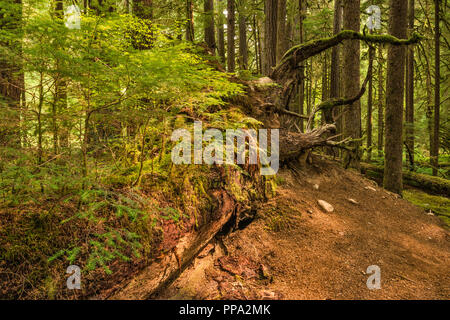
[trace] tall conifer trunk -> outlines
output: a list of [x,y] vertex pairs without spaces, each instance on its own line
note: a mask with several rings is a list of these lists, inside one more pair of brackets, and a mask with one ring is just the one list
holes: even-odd
[[440,15],[440,5],[439,0],[435,0],[435,62],[435,80],[434,113],[433,136],[433,140],[431,156],[432,166],[432,172],[435,177],[438,173],[439,155],[440,141],[439,142],[440,120]]
[[[351,145],[355,152],[344,152],[344,162],[345,166],[360,170],[360,147],[361,127],[361,104],[359,100],[350,106],[344,107],[343,113],[344,137],[350,137],[355,140]],[[356,95],[360,89],[360,41],[350,40],[344,42],[343,55],[343,63],[345,67],[343,71],[343,95],[347,98]],[[360,0],[345,0],[343,10],[343,18],[344,30],[349,30],[360,31]]]
[[265,75],[269,75],[272,71],[272,68],[276,65],[277,47],[277,32],[278,26],[277,22],[278,12],[278,0],[265,0],[265,25],[264,38],[265,42],[264,51],[265,55],[264,64],[264,69],[263,71]]
[[227,64],[228,72],[235,72],[235,0],[228,0],[227,5],[227,15],[228,13],[227,22]]
[[[414,141],[415,143],[414,134],[414,47],[412,46],[407,49],[406,76],[406,92],[405,99],[406,97],[405,118],[406,126],[405,131],[406,149],[407,157],[409,158],[410,168],[412,170],[414,170]],[[411,36],[414,30],[414,20],[415,12],[414,8],[415,2],[414,0],[409,0],[408,11],[408,35]]]
[[[386,129],[385,150],[384,187],[390,191],[401,194],[403,189],[402,175],[403,135],[403,113],[405,73],[405,64],[406,46],[388,46],[388,60],[386,90],[386,110],[385,121]],[[389,34],[401,39],[406,38],[407,24],[407,1],[390,0]]]
[[0,104],[1,112],[3,116],[2,125],[0,128],[0,145],[13,146],[18,147],[21,143],[20,121],[22,104],[21,99],[24,86],[24,76],[21,64],[19,63],[22,52],[22,41],[21,37],[22,29],[22,0],[7,0],[3,3],[7,6],[3,9],[0,2],[0,29],[14,32],[14,34],[19,36],[0,45],[9,49],[5,51],[10,55],[0,55],[0,103],[4,103],[4,107]]
[[204,27],[205,41],[207,45],[211,50],[215,51],[216,47],[215,33],[214,16],[214,0],[204,0],[204,12],[205,16],[204,23]]

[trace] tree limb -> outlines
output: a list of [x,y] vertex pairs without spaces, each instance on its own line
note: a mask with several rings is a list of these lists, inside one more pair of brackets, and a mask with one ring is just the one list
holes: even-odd
[[293,47],[286,52],[281,61],[274,69],[270,76],[273,79],[281,84],[286,83],[286,71],[294,69],[296,70],[300,68],[300,63],[307,59],[320,53],[341,43],[345,40],[360,40],[372,43],[385,43],[393,45],[408,45],[417,43],[423,38],[416,33],[413,33],[412,37],[408,39],[399,39],[390,35],[379,35],[363,34],[350,30],[344,30],[332,37],[314,40],[307,43],[298,45]]

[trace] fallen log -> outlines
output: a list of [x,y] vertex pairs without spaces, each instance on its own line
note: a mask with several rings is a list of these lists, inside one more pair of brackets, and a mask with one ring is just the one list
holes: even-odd
[[[412,186],[431,193],[445,196],[450,197],[450,180],[445,179],[437,177],[417,173],[405,170],[403,172],[403,178],[404,184]],[[384,172],[384,168],[385,167],[367,163],[361,163],[361,169],[364,174],[371,178],[379,180],[383,179]]]
[[232,217],[236,209],[236,205],[235,201],[228,193],[223,190],[217,190],[212,194],[218,202],[218,209],[216,213],[217,218],[209,223],[204,225],[199,232],[190,233],[181,238],[174,250],[167,254],[162,258],[154,262],[144,269],[138,276],[134,278],[123,287],[108,297],[95,297],[95,299],[102,299],[106,298],[114,300],[142,300],[149,299],[163,289],[178,277],[181,273],[224,226]]

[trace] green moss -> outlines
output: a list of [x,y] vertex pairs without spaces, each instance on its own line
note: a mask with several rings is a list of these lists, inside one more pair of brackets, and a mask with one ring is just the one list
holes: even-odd
[[282,177],[278,175],[277,174],[274,178],[274,180],[276,184],[276,185],[280,185],[280,186],[285,184],[286,182],[286,180]]
[[55,298],[56,293],[57,289],[56,288],[56,284],[53,278],[49,276],[49,277],[46,278],[44,282],[45,290],[47,293],[47,298],[50,300],[54,300]]
[[265,220],[265,227],[269,230],[275,232],[280,232],[284,231],[291,230],[295,223],[296,217],[301,216],[301,213],[298,211],[293,209],[289,203],[283,203],[278,203],[274,206],[267,207],[262,214]]
[[275,179],[273,178],[268,178],[265,183],[265,194],[268,199],[275,197],[276,195],[277,184]]
[[416,190],[404,190],[403,195],[405,199],[417,206],[427,211],[431,210],[434,213],[438,216],[445,222],[448,227],[450,227],[450,199],[446,197],[440,196],[430,195],[422,191]]

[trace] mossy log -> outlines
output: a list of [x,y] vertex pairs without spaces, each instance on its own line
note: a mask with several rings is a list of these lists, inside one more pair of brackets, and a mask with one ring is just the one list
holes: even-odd
[[130,282],[110,296],[100,296],[94,298],[98,299],[127,300],[142,300],[149,299],[167,286],[181,274],[181,273],[213,238],[228,222],[236,212],[236,202],[228,193],[223,190],[215,190],[212,195],[218,201],[218,207],[216,211],[216,219],[203,226],[199,232],[189,233],[179,240],[175,249],[164,256],[147,267],[137,276]]
[[[435,194],[443,195],[449,197],[450,197],[450,180],[445,179],[437,177],[426,175],[404,170],[403,173],[403,178],[404,184],[416,187],[422,190]],[[385,167],[367,163],[361,163],[361,168],[363,173],[370,177],[375,179],[382,180],[384,172],[384,168]]]

